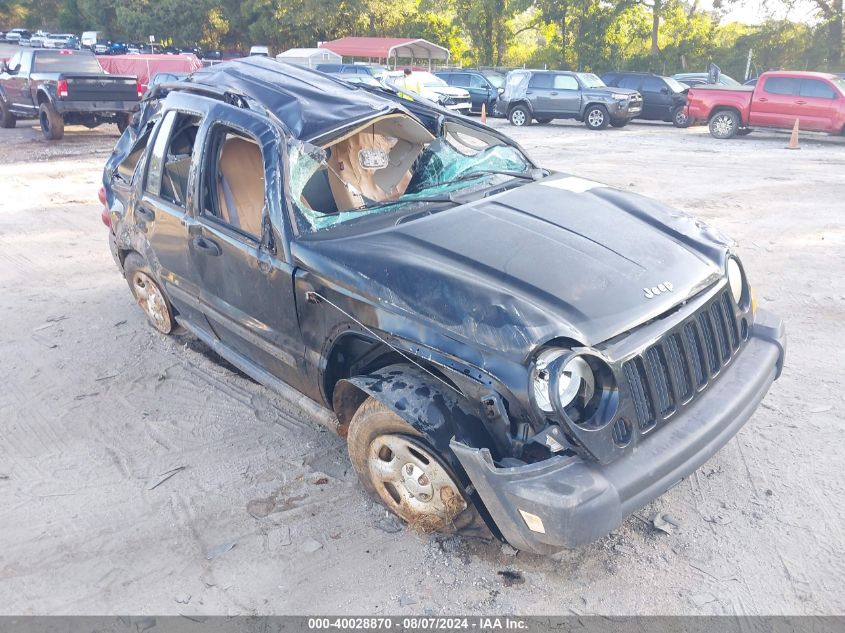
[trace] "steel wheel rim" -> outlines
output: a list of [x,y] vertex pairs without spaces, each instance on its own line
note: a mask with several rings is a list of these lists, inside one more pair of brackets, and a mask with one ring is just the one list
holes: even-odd
[[588,120],[591,126],[596,127],[602,124],[604,120],[604,115],[599,109],[595,109],[591,110],[588,116]]
[[522,110],[517,110],[512,113],[511,118],[512,121],[515,125],[520,126],[524,125],[526,118],[525,114]]
[[733,127],[733,120],[728,114],[724,114],[717,117],[714,122],[714,128],[719,136],[725,136],[729,135]]
[[157,284],[145,273],[137,270],[132,276],[132,289],[137,302],[144,312],[151,324],[158,330],[167,334],[171,328],[171,322],[169,310],[165,299]]
[[367,464],[371,481],[380,497],[389,509],[413,526],[418,526],[431,531],[451,526],[454,518],[468,506],[449,473],[420,442],[407,436],[388,434],[374,438],[368,449]]

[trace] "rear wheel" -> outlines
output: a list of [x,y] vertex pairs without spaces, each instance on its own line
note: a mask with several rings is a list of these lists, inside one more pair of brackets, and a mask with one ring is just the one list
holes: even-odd
[[471,525],[480,520],[473,506],[464,498],[457,478],[425,441],[419,432],[385,406],[373,398],[368,398],[356,412],[350,423],[347,437],[349,456],[363,486],[380,499],[385,506],[415,529],[425,532],[451,533]]
[[610,122],[608,113],[606,109],[603,105],[591,105],[586,111],[584,117],[584,121],[587,127],[592,130],[598,130],[605,129]]
[[675,127],[681,128],[685,128],[689,126],[690,122],[688,117],[686,113],[686,109],[683,105],[674,110],[672,117],[672,122]]
[[736,112],[729,110],[723,110],[715,113],[709,120],[709,130],[712,136],[719,139],[729,139],[736,135],[740,125],[740,118]]
[[58,140],[62,138],[64,134],[64,121],[62,117],[49,102],[45,102],[40,105],[39,112],[39,120],[44,137],[48,140]]
[[531,115],[527,107],[522,105],[518,105],[511,110],[508,117],[511,124],[518,127],[530,125],[531,121]]
[[128,254],[124,262],[124,275],[135,299],[144,312],[151,325],[160,332],[168,334],[173,332],[176,325],[173,309],[163,290],[155,280],[149,266],[138,254],[133,252]]
[[0,127],[7,129],[14,128],[17,120],[14,114],[11,113],[7,104],[0,97]]

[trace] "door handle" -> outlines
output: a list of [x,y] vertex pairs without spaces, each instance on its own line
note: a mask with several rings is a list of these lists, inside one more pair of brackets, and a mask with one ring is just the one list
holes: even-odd
[[144,221],[151,222],[155,220],[155,213],[151,210],[144,207],[136,207],[135,213],[138,217]]
[[218,256],[222,254],[222,251],[217,243],[209,239],[199,235],[192,240],[192,245],[201,253],[211,256]]
[[801,105],[805,105],[807,102],[803,100],[798,100],[794,102],[796,103],[794,104]]
[[760,102],[767,102],[768,100],[768,99],[764,97],[761,97],[757,100]]
[[558,94],[558,92],[554,91],[549,94],[552,96],[557,96]]

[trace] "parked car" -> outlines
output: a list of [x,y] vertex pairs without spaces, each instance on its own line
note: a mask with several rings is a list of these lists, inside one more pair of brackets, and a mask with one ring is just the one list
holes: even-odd
[[81,35],[80,39],[82,48],[92,49],[97,42],[102,39],[98,31],[84,31]]
[[541,123],[547,123],[555,119],[571,118],[581,121],[590,129],[605,129],[608,125],[623,127],[642,111],[642,98],[637,91],[623,88],[608,88],[595,74],[558,71],[516,70],[508,73],[504,90],[496,103],[496,111],[507,117],[512,125],[519,126],[529,125],[534,118]]
[[450,86],[462,88],[468,91],[471,99],[472,111],[480,114],[483,104],[486,112],[492,114],[498,97],[503,91],[505,75],[494,71],[465,70],[452,69],[435,73],[435,75],[442,79]]
[[755,77],[749,79],[745,81],[742,85],[748,86],[752,86],[756,85],[756,84],[759,79],[759,77]]
[[337,73],[325,73],[334,77],[355,85],[363,85],[373,87],[381,87],[383,84],[377,79],[369,74]]
[[642,112],[635,118],[671,122],[677,127],[687,127],[688,123],[686,115],[686,96],[689,86],[671,78],[651,73],[646,73],[623,71],[605,73],[600,77],[607,86],[632,89],[640,93],[643,99]]
[[745,86],[726,88],[712,86],[694,87],[690,90],[688,98],[688,117],[708,121],[711,136],[722,139],[749,133],[755,127],[790,129],[798,119],[802,129],[837,134],[845,134],[845,80],[832,74],[821,73],[776,71],[763,73],[755,86]]
[[80,40],[76,35],[70,34],[54,34],[45,40],[43,46],[44,48],[53,49],[58,49],[79,50],[81,47]]
[[8,31],[5,35],[5,41],[9,43],[20,43],[21,39],[29,40],[32,34],[28,30],[19,28],[15,28]]
[[30,36],[29,41],[29,45],[33,48],[41,48],[44,46],[44,42],[49,38],[50,34],[43,31],[37,31]]
[[19,34],[18,44],[23,47],[28,47],[31,45],[31,41],[32,33],[28,31],[20,31]]
[[91,51],[32,49],[18,52],[6,63],[0,61],[0,127],[13,128],[18,119],[38,119],[44,136],[48,141],[63,138],[65,123],[94,127],[103,123],[116,123],[121,130],[126,128],[131,113],[137,109],[142,90],[135,77],[105,74]]
[[269,47],[265,46],[251,46],[249,52],[249,56],[258,56],[269,57],[270,54]]
[[[672,78],[691,87],[693,86],[706,85],[710,83],[710,75],[705,72],[703,73],[678,73],[672,76]],[[738,81],[727,75],[719,73],[717,83],[718,85],[730,87],[742,85]]]
[[101,198],[111,252],[136,301],[159,333],[185,329],[246,374],[293,399],[346,439],[351,463],[363,485],[391,511],[420,529],[449,532],[486,525],[515,548],[545,554],[598,539],[695,470],[737,433],[760,403],[785,362],[782,321],[757,305],[740,261],[729,242],[696,220],[636,195],[538,167],[507,135],[426,101],[409,101],[387,90],[363,90],[301,67],[251,57],[200,70],[184,88],[151,94],[105,165]]
[[445,81],[426,71],[414,71],[410,80],[406,80],[410,85],[406,85],[404,71],[391,71],[382,79],[387,83],[401,89],[416,92],[421,96],[452,110],[468,114],[471,108],[471,102],[469,92],[461,88],[450,87]]
[[364,75],[379,79],[383,78],[387,75],[388,71],[384,66],[372,64],[347,64],[325,63],[320,63],[315,66],[316,70],[329,74],[341,74]]

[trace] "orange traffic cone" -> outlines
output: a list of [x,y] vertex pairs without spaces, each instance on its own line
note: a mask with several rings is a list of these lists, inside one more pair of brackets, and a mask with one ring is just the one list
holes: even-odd
[[799,118],[796,118],[791,134],[787,149],[800,149],[798,142],[799,128]]
[[487,120],[486,105],[486,103],[482,103],[481,109],[480,118],[481,123],[486,124]]

